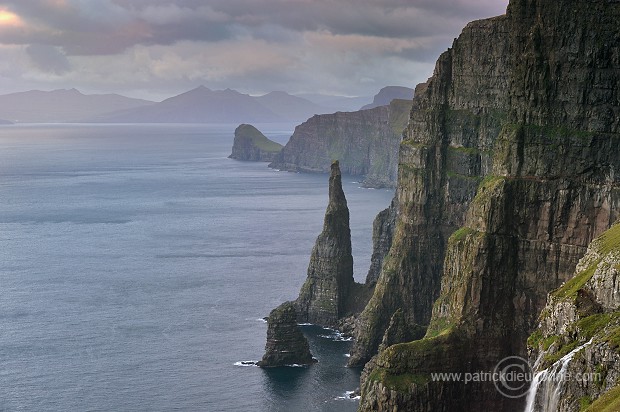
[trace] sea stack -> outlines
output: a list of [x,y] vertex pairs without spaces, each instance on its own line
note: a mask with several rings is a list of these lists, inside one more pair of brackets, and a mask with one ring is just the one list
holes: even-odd
[[269,139],[254,126],[247,124],[241,124],[236,128],[232,152],[229,158],[239,160],[250,161],[269,162],[273,161],[280,152],[283,146]]
[[267,342],[265,348],[266,352],[262,359],[256,364],[261,367],[277,367],[291,365],[307,365],[316,362],[310,351],[308,342],[297,324],[297,316],[295,306],[292,302],[286,302],[270,312],[268,319]]
[[351,239],[349,223],[349,212],[345,196],[342,188],[341,175],[338,161],[334,161],[331,166],[331,172],[329,180],[329,201],[325,216],[323,230],[317,239],[312,252],[307,274],[307,279],[302,288],[296,302],[299,320],[323,326],[335,326],[340,318],[346,315],[347,297],[354,287],[353,268],[353,260],[351,248]]

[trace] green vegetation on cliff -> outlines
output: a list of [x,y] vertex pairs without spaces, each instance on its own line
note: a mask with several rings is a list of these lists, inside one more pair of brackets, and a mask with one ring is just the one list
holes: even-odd
[[577,292],[591,279],[595,272],[600,261],[600,260],[590,265],[587,269],[579,273],[561,286],[550,294],[561,299],[574,298],[577,296]]
[[236,160],[257,161],[272,161],[278,153],[282,150],[283,146],[267,138],[266,136],[253,126],[248,124],[242,124],[236,127],[232,153],[229,157]]
[[586,408],[583,412],[616,412],[620,411],[620,386],[616,386],[616,387],[608,391]]
[[235,130],[235,136],[249,141],[255,146],[261,150],[265,152],[276,153],[280,152],[283,147],[282,145],[269,139],[261,132],[253,126],[248,124],[242,124]]
[[430,360],[439,364],[442,359],[449,359],[458,358],[461,352],[458,346],[459,338],[454,333],[447,332],[433,337],[426,337],[412,342],[396,344],[387,348],[378,355],[376,366],[368,376],[367,383],[380,382],[389,389],[404,392],[409,392],[417,385],[425,385],[431,382],[431,374],[442,370],[424,366],[425,362]]

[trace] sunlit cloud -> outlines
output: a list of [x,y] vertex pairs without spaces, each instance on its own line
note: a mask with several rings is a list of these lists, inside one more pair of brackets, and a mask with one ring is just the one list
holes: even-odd
[[0,8],[0,26],[7,26],[16,27],[23,26],[23,22],[21,18],[16,14],[6,9]]

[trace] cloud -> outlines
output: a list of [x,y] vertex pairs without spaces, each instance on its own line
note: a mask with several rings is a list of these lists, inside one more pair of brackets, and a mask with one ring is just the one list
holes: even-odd
[[[23,57],[14,61],[19,68],[18,80],[57,82],[58,87],[77,87],[122,92],[128,88],[180,91],[201,83],[213,88],[229,87],[248,92],[260,92],[273,90],[304,91],[328,90],[345,94],[372,94],[383,85],[398,84],[412,86],[430,75],[435,60],[451,43],[466,23],[474,19],[493,16],[505,11],[508,0],[208,0],[0,0],[0,46],[13,47],[12,53],[22,53]],[[2,11],[6,24],[2,25]]]
[[25,48],[27,54],[30,58],[35,67],[36,67],[42,71],[55,74],[63,74],[67,72],[72,68],[66,56],[56,47],[46,45],[32,44]]
[[497,14],[505,9],[505,0],[419,0],[415,1],[387,0],[211,0],[208,5],[196,0],[115,0],[33,0],[5,2],[7,9],[26,22],[27,30],[22,31],[20,36],[5,38],[0,34],[0,41],[26,44],[32,41],[40,42],[43,33],[51,45],[61,47],[69,54],[109,54],[121,51],[138,44],[145,45],[170,44],[179,41],[220,41],[251,33],[263,34],[267,28],[279,28],[281,34],[288,32],[302,33],[327,31],[334,34],[394,38],[400,39],[436,36],[454,33],[472,18]]

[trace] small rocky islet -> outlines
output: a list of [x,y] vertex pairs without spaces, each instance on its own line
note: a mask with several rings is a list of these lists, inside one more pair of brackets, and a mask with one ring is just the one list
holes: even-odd
[[234,140],[231,154],[229,158],[237,160],[249,161],[270,162],[274,160],[276,156],[282,149],[282,145],[269,139],[254,126],[247,124],[241,124],[236,129],[234,133]]
[[310,352],[309,343],[298,326],[297,313],[293,302],[286,302],[271,311],[267,319],[268,326],[267,333],[267,342],[265,348],[265,353],[261,361],[257,362],[257,366],[265,368],[298,365],[309,365],[317,361]]

